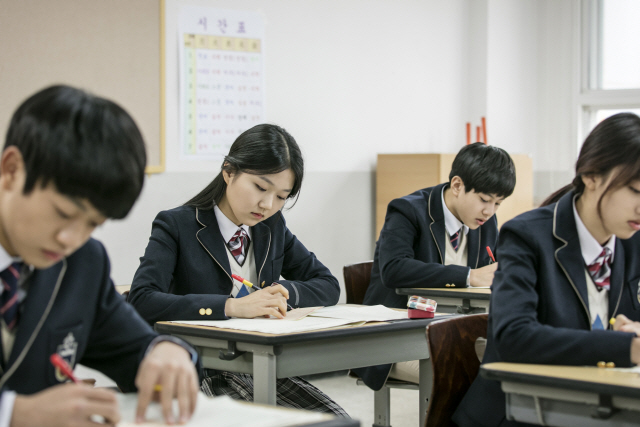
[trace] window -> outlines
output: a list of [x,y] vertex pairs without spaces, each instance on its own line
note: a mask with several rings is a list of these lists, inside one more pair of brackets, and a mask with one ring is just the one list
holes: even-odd
[[582,0],[582,81],[580,93],[578,97],[581,110],[580,143],[593,127],[603,119],[619,112],[628,111],[640,115],[640,27],[637,23],[640,19],[640,0]]

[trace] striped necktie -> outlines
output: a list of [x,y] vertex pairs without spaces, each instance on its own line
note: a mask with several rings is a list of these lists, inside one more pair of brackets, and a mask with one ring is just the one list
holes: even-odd
[[456,253],[459,247],[460,239],[459,240],[460,234],[460,228],[458,231],[451,236],[450,237],[450,241],[452,246],[455,252],[456,250]]
[[601,253],[595,261],[588,266],[588,270],[598,291],[606,290],[610,290],[610,280],[611,270],[610,266],[611,252],[610,248],[604,247]]
[[3,288],[2,294],[0,296],[0,312],[9,330],[13,330],[17,325],[18,317],[18,294],[17,294],[19,278],[22,265],[22,262],[15,262],[6,269],[0,272],[0,278],[2,282]]
[[249,244],[249,238],[245,230],[241,227],[239,227],[235,234],[232,237],[227,244],[227,247],[238,263],[241,267],[243,264],[245,259],[246,249]]

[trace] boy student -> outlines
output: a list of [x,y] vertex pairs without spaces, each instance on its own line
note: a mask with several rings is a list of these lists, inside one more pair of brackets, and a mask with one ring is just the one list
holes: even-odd
[[[454,288],[474,286],[487,287],[491,285],[497,266],[489,256],[486,247],[495,248],[498,235],[497,221],[494,215],[503,200],[512,194],[516,183],[515,167],[511,158],[503,149],[478,143],[464,146],[455,157],[449,177],[449,182],[417,191],[407,196],[394,200],[389,204],[383,228],[376,246],[370,284],[365,295],[363,303],[369,305],[382,304],[388,307],[406,308],[407,297],[395,294],[395,288],[412,287]],[[380,389],[386,380],[391,365],[365,368],[368,372],[361,375],[366,383],[375,390]],[[416,366],[407,373],[394,371],[401,368],[404,364],[398,364],[390,374],[396,378],[416,382],[418,377],[417,363],[405,362]]]
[[[137,420],[141,421],[156,387],[167,423],[187,421],[194,409],[198,388],[198,377],[194,366],[197,356],[187,344],[169,337],[159,337],[116,292],[109,276],[109,261],[103,246],[90,238],[91,232],[108,218],[124,218],[139,195],[143,184],[146,156],[142,137],[131,117],[115,103],[67,86],[55,86],[40,91],[25,101],[12,116],[0,162],[0,323],[0,426],[96,426],[90,416],[102,416],[110,424],[118,423],[120,417],[115,396],[111,391],[66,382],[67,378],[48,361],[55,352],[73,366],[78,362],[101,371],[116,381],[123,391],[139,390]],[[175,419],[171,407],[173,397],[178,399],[179,419]]]

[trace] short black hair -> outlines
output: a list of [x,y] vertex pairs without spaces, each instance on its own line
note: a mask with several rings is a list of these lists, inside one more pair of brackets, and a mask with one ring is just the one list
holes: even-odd
[[506,198],[512,194],[516,183],[515,167],[511,158],[507,152],[500,148],[477,142],[465,146],[458,153],[454,159],[449,177],[449,183],[454,176],[459,176],[463,181],[465,188],[465,192],[473,191],[489,195]]
[[146,156],[143,138],[133,119],[125,110],[113,102],[69,86],[58,85],[43,89],[30,97],[20,105],[13,115],[8,129],[4,149],[12,145],[19,149],[24,159],[26,174],[24,194],[29,194],[38,184],[42,189],[52,181],[58,192],[70,197],[87,199],[105,217],[121,219],[127,215],[143,187]]

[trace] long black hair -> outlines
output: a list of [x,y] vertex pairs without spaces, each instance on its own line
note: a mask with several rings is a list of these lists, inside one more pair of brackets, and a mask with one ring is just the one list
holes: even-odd
[[557,202],[563,195],[572,190],[579,194],[583,192],[585,187],[582,177],[592,175],[607,176],[614,168],[621,166],[619,173],[609,183],[598,202],[597,207],[600,216],[602,197],[611,190],[627,185],[636,180],[640,180],[640,118],[632,113],[619,113],[604,120],[595,127],[586,139],[581,149],[576,165],[576,175],[572,183],[555,192],[544,201],[541,206],[545,206]]
[[288,169],[292,170],[294,177],[294,182],[288,199],[296,198],[299,193],[303,179],[304,167],[302,155],[299,147],[295,140],[285,129],[273,124],[259,124],[239,135],[232,145],[222,164],[220,173],[199,193],[184,204],[204,210],[213,209],[214,205],[219,203],[225,193],[227,185],[221,171],[233,174],[246,173],[257,175],[275,174]]

